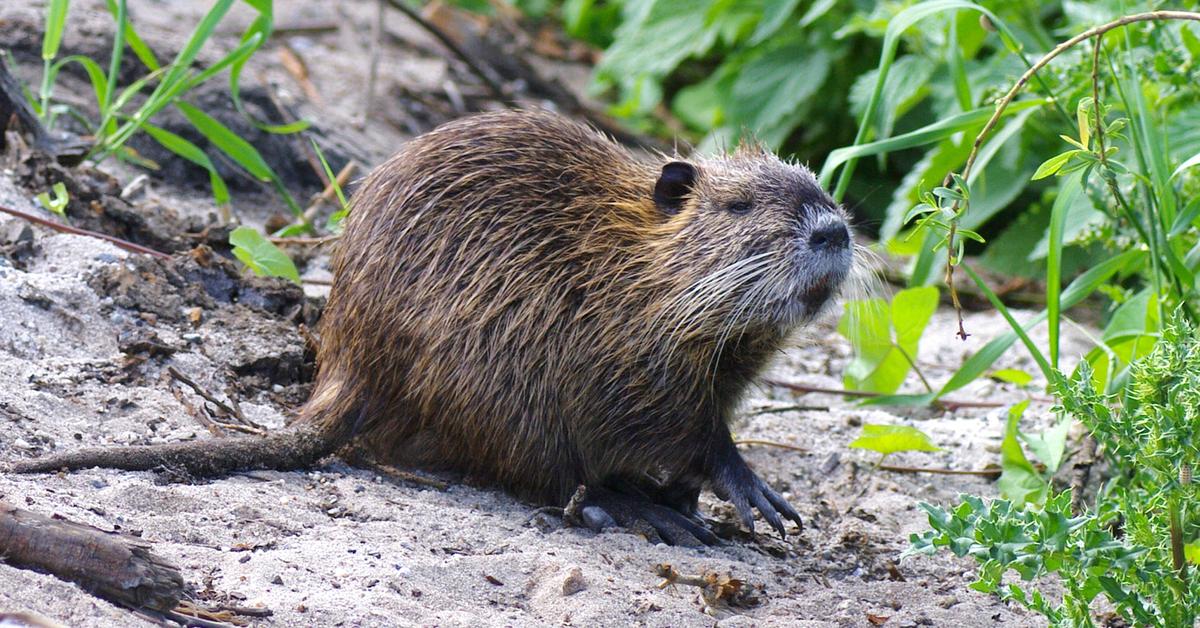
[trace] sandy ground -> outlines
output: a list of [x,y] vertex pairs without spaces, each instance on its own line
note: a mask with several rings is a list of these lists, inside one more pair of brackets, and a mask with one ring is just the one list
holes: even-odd
[[[973,564],[943,556],[899,560],[909,535],[924,528],[919,501],[949,503],[961,492],[994,496],[994,484],[978,477],[872,472],[873,456],[846,447],[865,423],[914,424],[931,435],[942,452],[898,455],[889,463],[970,470],[998,461],[1005,409],[940,412],[928,409],[866,409],[831,394],[796,397],[782,388],[762,386],[747,401],[735,435],[796,445],[803,451],[744,446],[747,460],[803,514],[806,530],[785,540],[766,535],[705,549],[668,548],[627,533],[575,530],[495,489],[466,486],[449,477],[445,491],[379,474],[333,459],[307,472],[240,474],[199,484],[172,483],[154,474],[93,470],[66,475],[0,476],[0,499],[31,510],[139,536],[181,568],[198,602],[270,608],[271,616],[250,621],[257,626],[875,626],[1034,626],[1041,620],[968,589]],[[296,315],[196,295],[196,290],[167,282],[162,267],[94,239],[58,234],[0,215],[0,248],[32,237],[18,263],[0,254],[0,460],[84,446],[156,442],[211,437],[192,412],[204,402],[166,374],[172,366],[219,396],[237,398],[246,416],[272,429],[282,426],[304,398],[309,373]],[[291,46],[308,54],[325,106],[306,104],[275,62],[255,60],[248,70],[324,128],[337,127],[367,165],[376,163],[408,137],[400,113],[384,111],[361,131],[352,126],[365,67],[362,37],[372,14],[371,2],[339,2],[336,8],[304,2],[276,2],[279,18],[345,20],[338,33],[290,38]],[[28,611],[74,626],[139,626],[153,623],[52,577],[0,564],[0,612]],[[382,95],[445,89],[450,70],[420,31],[393,14],[388,20]],[[804,331],[770,375],[776,379],[837,388],[850,349],[827,319]],[[969,341],[955,340],[953,313],[941,310],[929,327],[917,361],[935,386],[1006,325],[995,313],[968,315]],[[690,575],[713,570],[763,588],[763,604],[736,612],[708,609],[692,587],[659,585],[654,568],[662,562]],[[146,3],[131,3],[144,35],[165,46],[182,40],[203,3],[173,3],[159,12]],[[149,212],[152,201],[194,214],[210,212],[204,192],[155,179],[137,208]],[[1017,402],[1031,393],[984,379],[952,395],[959,399]],[[0,172],[0,205],[39,212],[10,172]],[[40,3],[0,7],[0,19],[39,19]],[[732,509],[706,493],[701,504],[711,516],[733,522]],[[1031,429],[1051,421],[1048,405],[1034,402],[1026,418]],[[1018,347],[996,365],[1037,370]],[[271,212],[254,201],[242,204],[245,220],[261,223]],[[97,15],[101,1],[73,3],[72,15]],[[307,264],[306,275],[327,276],[320,255]],[[1085,347],[1080,337],[1069,337],[1063,355],[1077,354]],[[79,45],[89,34],[75,29],[64,45]],[[154,287],[154,300],[138,296],[141,285]],[[239,29],[222,27],[224,41],[235,40]],[[113,165],[123,183],[136,173]],[[800,404],[810,409],[760,412]]]

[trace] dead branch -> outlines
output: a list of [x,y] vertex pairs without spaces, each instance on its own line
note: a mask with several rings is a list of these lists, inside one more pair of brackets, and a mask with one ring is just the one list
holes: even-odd
[[0,502],[0,554],[7,563],[17,567],[44,571],[64,580],[74,582],[98,596],[129,607],[150,609],[162,612],[168,611],[177,605],[183,593],[183,578],[177,567],[151,552],[148,544],[139,540],[59,518],[48,517]]
[[123,249],[131,252],[149,255],[162,259],[170,259],[170,255],[160,251],[105,234],[55,222],[41,217],[0,205],[0,211],[39,225],[47,227],[60,232],[91,237],[107,241]]

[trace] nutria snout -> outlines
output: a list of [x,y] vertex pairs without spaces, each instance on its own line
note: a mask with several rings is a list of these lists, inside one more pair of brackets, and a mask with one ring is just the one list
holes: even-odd
[[532,502],[562,506],[582,484],[589,489],[579,513],[590,527],[639,526],[671,543],[715,542],[715,537],[698,514],[697,501],[703,485],[732,503],[748,528],[755,508],[782,535],[785,519],[801,524],[797,512],[751,470],[733,444],[728,426],[745,391],[797,327],[814,317],[835,295],[855,261],[854,245],[845,213],[818,185],[811,172],[752,145],[718,157],[640,159],[592,129],[545,111],[505,111],[459,119],[413,140],[362,182],[334,259],[335,280],[321,324],[322,336],[315,389],[296,426],[271,437],[71,453],[14,465],[24,471],[100,465],[144,469],[164,465],[206,476],[248,467],[298,468],[353,440],[383,459],[406,465],[446,468],[495,483]]

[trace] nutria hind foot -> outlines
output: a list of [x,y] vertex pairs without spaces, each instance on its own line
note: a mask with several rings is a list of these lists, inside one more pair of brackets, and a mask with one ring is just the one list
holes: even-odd
[[720,540],[699,517],[689,516],[673,508],[655,503],[644,495],[622,492],[604,487],[589,487],[586,496],[578,509],[580,519],[589,528],[597,532],[612,528],[623,528],[646,537],[653,542],[661,541],[671,545],[694,547],[719,544]]

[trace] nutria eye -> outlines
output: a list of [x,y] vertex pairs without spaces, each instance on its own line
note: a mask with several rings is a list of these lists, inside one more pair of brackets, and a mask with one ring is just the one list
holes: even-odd
[[742,215],[748,213],[751,209],[751,204],[743,201],[736,202],[733,202],[726,206],[727,211],[736,215]]

